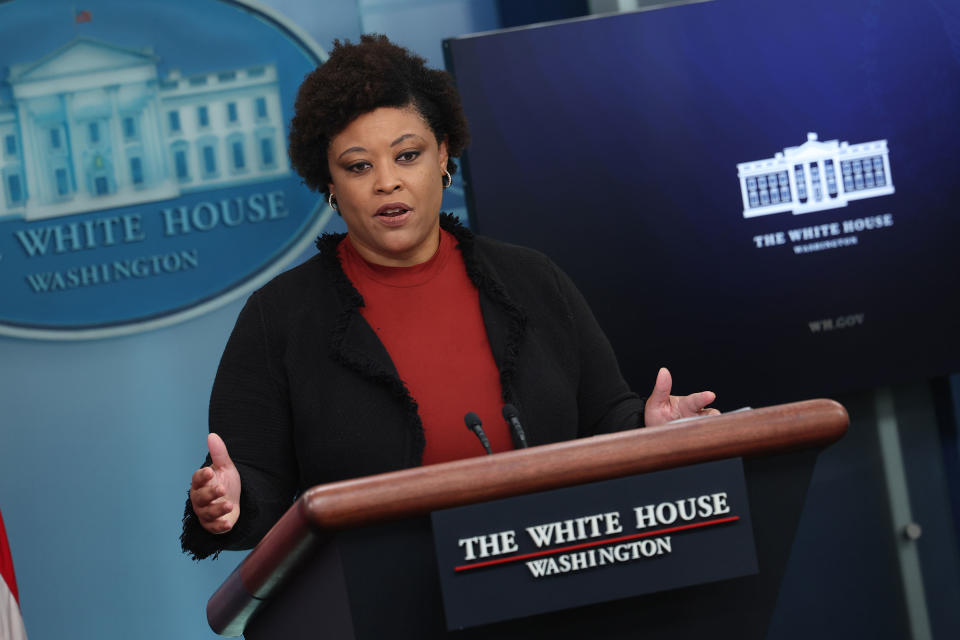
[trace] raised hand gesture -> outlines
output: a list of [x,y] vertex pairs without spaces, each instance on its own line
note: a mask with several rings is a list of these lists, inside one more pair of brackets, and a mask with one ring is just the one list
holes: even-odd
[[241,489],[240,475],[228,454],[225,442],[216,434],[211,432],[208,436],[208,443],[212,464],[195,471],[192,477],[190,496],[193,509],[202,527],[210,533],[219,534],[229,532],[238,520],[240,511],[239,504]]
[[716,396],[712,391],[705,391],[685,396],[676,396],[670,395],[672,384],[672,376],[666,368],[661,368],[658,373],[654,388],[646,402],[644,416],[646,426],[657,426],[677,419],[696,416],[719,415],[720,411],[706,407],[715,400]]

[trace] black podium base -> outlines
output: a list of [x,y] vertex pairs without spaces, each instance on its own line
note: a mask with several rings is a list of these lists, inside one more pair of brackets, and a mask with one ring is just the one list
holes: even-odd
[[425,517],[351,531],[328,540],[249,623],[244,636],[249,640],[383,640],[478,639],[557,640],[663,638],[671,640],[712,637],[765,638],[774,609],[816,458],[815,450],[744,461],[744,466],[756,541],[759,574],[451,632],[446,630],[429,518]]

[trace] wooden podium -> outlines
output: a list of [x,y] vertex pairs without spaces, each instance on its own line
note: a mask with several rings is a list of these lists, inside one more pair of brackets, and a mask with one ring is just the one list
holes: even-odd
[[[208,622],[217,634],[249,638],[317,639],[418,638],[691,638],[704,635],[762,639],[767,631],[818,451],[843,436],[849,420],[845,408],[831,400],[811,400],[766,408],[743,411],[384,474],[318,486],[304,493],[213,595],[207,605]],[[446,631],[429,519],[431,511],[712,461],[743,457],[759,567],[758,574],[456,631]]]

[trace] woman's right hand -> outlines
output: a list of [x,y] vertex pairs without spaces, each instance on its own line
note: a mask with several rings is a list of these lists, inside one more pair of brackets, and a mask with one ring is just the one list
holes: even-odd
[[203,528],[212,534],[221,534],[229,532],[238,520],[240,512],[239,504],[241,489],[240,475],[228,454],[225,442],[216,434],[211,432],[208,436],[208,443],[212,464],[194,472],[190,490],[190,498],[194,512]]

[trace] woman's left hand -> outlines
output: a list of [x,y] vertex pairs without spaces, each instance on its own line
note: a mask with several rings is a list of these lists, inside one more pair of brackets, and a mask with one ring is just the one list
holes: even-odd
[[661,368],[658,373],[654,388],[646,402],[644,416],[646,426],[656,426],[682,418],[715,415],[720,415],[720,410],[706,407],[716,399],[716,394],[710,391],[705,391],[685,396],[671,396],[672,378],[670,372],[665,368]]

